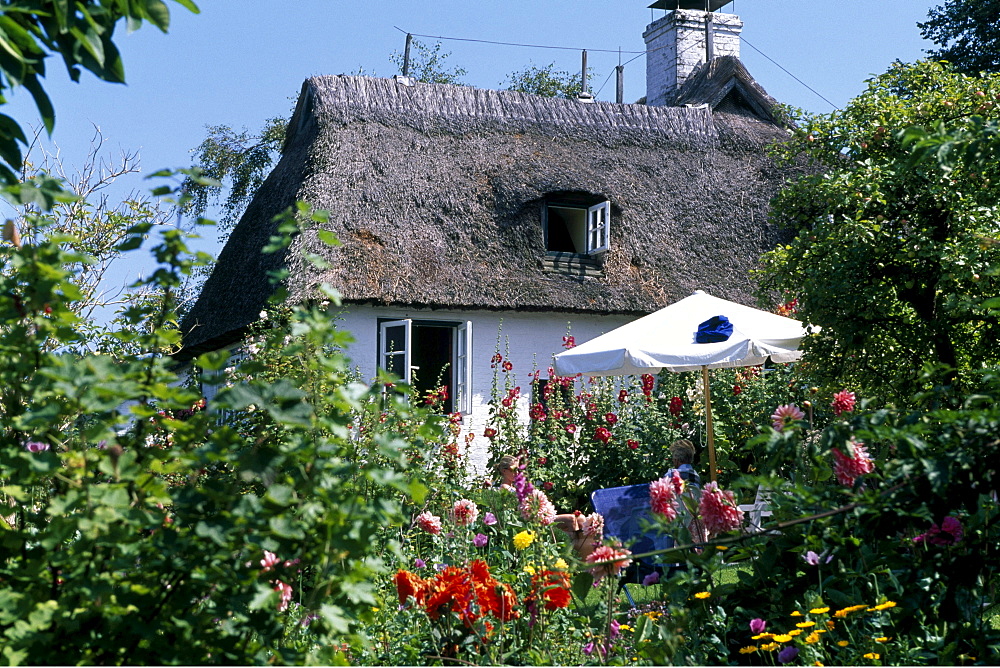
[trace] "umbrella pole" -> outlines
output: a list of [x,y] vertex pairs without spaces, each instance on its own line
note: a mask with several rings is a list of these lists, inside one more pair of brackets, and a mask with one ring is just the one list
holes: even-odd
[[705,403],[706,417],[707,445],[709,455],[710,473],[710,480],[716,483],[716,461],[714,443],[714,434],[711,407],[709,376],[709,370],[707,366],[702,366],[703,377],[704,399]]

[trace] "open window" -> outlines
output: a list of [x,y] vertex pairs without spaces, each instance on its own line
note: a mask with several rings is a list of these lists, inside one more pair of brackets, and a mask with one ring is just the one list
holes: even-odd
[[593,204],[578,198],[564,198],[545,202],[543,213],[543,223],[547,253],[568,253],[580,255],[594,255],[608,250],[610,225],[610,202],[604,201]]
[[471,377],[472,321],[441,321],[401,319],[379,321],[378,363],[381,368],[394,374],[414,388],[414,396],[423,397],[442,386],[447,389],[447,396],[442,405],[443,412],[471,413]]

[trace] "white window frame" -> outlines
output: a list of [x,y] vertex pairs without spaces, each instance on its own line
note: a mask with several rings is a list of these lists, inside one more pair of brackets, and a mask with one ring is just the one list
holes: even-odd
[[597,205],[587,208],[587,252],[593,254],[605,252],[609,249],[610,227],[610,201],[605,201]]
[[[412,378],[411,369],[411,357],[412,319],[399,319],[380,323],[380,336],[379,367],[385,370],[391,368],[396,369],[401,367],[394,363],[388,363],[390,359],[394,362],[397,356],[401,356],[403,373],[400,379],[405,383],[409,384]],[[387,330],[396,327],[404,327],[404,350],[394,350],[389,348]]]
[[[463,414],[468,414],[472,412],[473,344],[473,330],[472,321],[435,321],[426,321],[427,326],[448,326],[452,328],[453,344],[453,355],[450,365],[450,376],[454,410]],[[412,380],[412,372],[414,368],[412,361],[412,328],[423,324],[420,319],[398,319],[379,323],[379,349],[378,366],[384,370],[390,367],[399,368],[395,363],[389,363],[391,357],[393,362],[401,361],[406,375],[400,379],[408,385]],[[389,350],[387,330],[394,327],[404,327],[404,350]]]

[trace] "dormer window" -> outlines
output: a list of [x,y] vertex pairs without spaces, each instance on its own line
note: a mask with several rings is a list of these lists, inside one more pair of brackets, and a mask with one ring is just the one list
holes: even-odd
[[580,201],[580,198],[554,198],[544,203],[543,212],[543,226],[547,253],[568,253],[580,255],[594,255],[608,250],[609,242],[610,205],[609,201],[593,202]]

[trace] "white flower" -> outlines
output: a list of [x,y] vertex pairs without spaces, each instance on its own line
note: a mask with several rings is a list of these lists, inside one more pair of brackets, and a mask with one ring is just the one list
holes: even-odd
[[267,320],[268,316],[267,312],[262,310],[259,314],[259,318],[262,320]]

